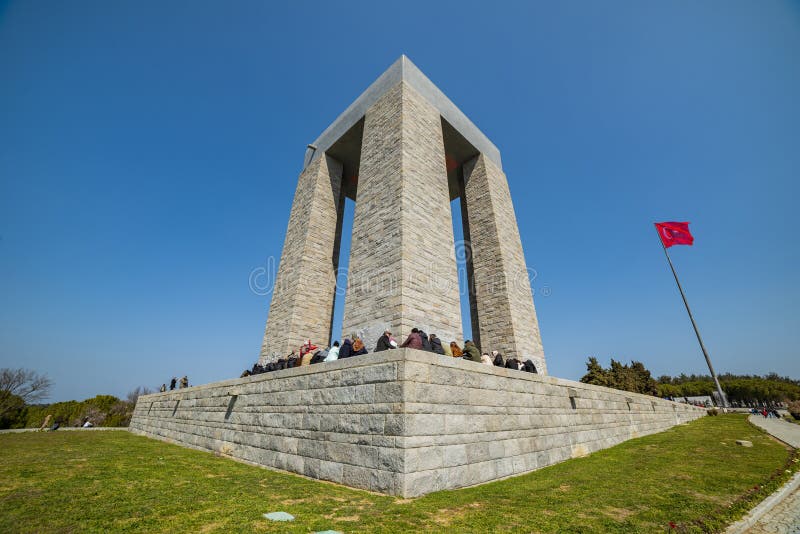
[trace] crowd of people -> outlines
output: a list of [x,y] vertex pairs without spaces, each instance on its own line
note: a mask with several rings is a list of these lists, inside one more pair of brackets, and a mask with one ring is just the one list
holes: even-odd
[[[473,341],[466,340],[462,349],[455,340],[447,344],[434,334],[429,334],[418,328],[413,328],[406,340],[399,344],[390,331],[386,330],[378,340],[373,353],[400,348],[409,348],[431,352],[447,357],[459,358],[481,364],[514,369],[534,373],[538,372],[534,363],[529,359],[525,361],[515,358],[506,359],[496,350],[482,353]],[[244,377],[289,368],[328,362],[363,355],[369,352],[360,338],[354,335],[342,342],[336,341],[330,346],[321,348],[307,340],[299,349],[276,361],[263,364],[257,363],[250,369],[244,371],[240,377]]]
[[772,408],[768,409],[765,407],[760,410],[756,408],[752,408],[750,411],[751,415],[756,415],[760,414],[765,418],[776,418],[781,419],[781,415],[777,410]]
[[[180,379],[180,383],[176,377],[172,377],[169,384],[169,391],[175,390],[178,383],[180,389],[187,388],[189,387],[189,382],[188,377],[189,376],[185,375]],[[167,391],[167,386],[165,382],[160,388],[160,392],[164,392]]]

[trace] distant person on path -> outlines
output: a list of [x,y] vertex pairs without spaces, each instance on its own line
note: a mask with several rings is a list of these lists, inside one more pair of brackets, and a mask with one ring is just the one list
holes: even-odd
[[387,329],[383,334],[378,340],[374,352],[378,352],[392,349],[396,348],[391,346],[391,332]]
[[187,375],[185,375],[181,378],[180,383],[180,387],[181,389],[190,387],[189,386],[189,383]]
[[170,382],[170,388],[169,386],[170,391],[174,390],[176,388],[177,382],[177,378],[175,377],[173,377]]
[[412,328],[411,332],[407,338],[401,345],[401,347],[415,349],[419,350],[423,350],[423,346],[422,339],[417,328]]
[[160,392],[165,392],[167,388],[166,386],[167,385],[162,383],[161,387],[160,388]]
[[480,363],[481,359],[481,355],[479,350],[471,340],[467,340],[464,345],[463,358],[475,362]]
[[458,345],[456,341],[452,341],[450,344],[450,349],[452,357],[462,357],[463,355],[463,351]]
[[338,359],[340,350],[339,342],[335,341],[330,349],[329,348],[328,354],[323,361],[326,362],[334,361]]
[[39,431],[43,431],[44,429],[48,427],[49,424],[52,417],[52,415],[50,414],[48,414],[42,424],[39,429]]

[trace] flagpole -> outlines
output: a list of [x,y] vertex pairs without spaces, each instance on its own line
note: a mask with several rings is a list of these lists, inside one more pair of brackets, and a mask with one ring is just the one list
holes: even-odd
[[660,235],[659,239],[681,295],[696,335],[703,353],[710,372],[715,384],[723,408],[727,408],[727,402],[716,374],[714,370],[710,359],[693,316],[689,305],[667,250]]

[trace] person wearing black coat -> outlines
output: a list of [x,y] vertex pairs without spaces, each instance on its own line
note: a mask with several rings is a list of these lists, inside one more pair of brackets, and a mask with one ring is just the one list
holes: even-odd
[[352,341],[349,339],[345,339],[339,351],[338,359],[348,358],[353,356],[353,350]]
[[383,334],[378,340],[374,352],[378,352],[395,348],[391,346],[390,341],[391,332],[386,329]]
[[494,366],[502,367],[506,366],[503,358],[501,354],[497,351],[491,351],[494,356],[493,362]]
[[427,334],[422,330],[420,328],[419,332],[418,332],[422,340],[422,349],[426,351],[432,351],[432,346]]
[[[437,354],[444,355],[445,353],[441,341],[435,334],[431,334],[429,340],[431,347],[432,352]],[[424,344],[424,337],[423,342]]]
[[538,373],[534,363],[529,359],[524,362],[523,370],[527,372],[534,373]]

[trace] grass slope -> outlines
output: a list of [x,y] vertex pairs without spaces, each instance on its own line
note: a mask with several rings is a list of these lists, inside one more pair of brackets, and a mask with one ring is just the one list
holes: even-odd
[[[453,532],[667,532],[674,521],[677,531],[718,530],[774,489],[788,477],[790,451],[747,423],[744,416],[732,415],[706,418],[662,433],[630,441],[613,448],[518,477],[473,488],[442,492],[411,500],[382,496],[246,465],[226,459],[118,431],[0,434],[0,532],[140,531],[309,532],[330,529],[348,532],[448,531]],[[297,517],[293,523],[273,523],[262,518],[262,512],[285,511]],[[754,446],[747,449],[734,444],[736,439],[750,439]]]

